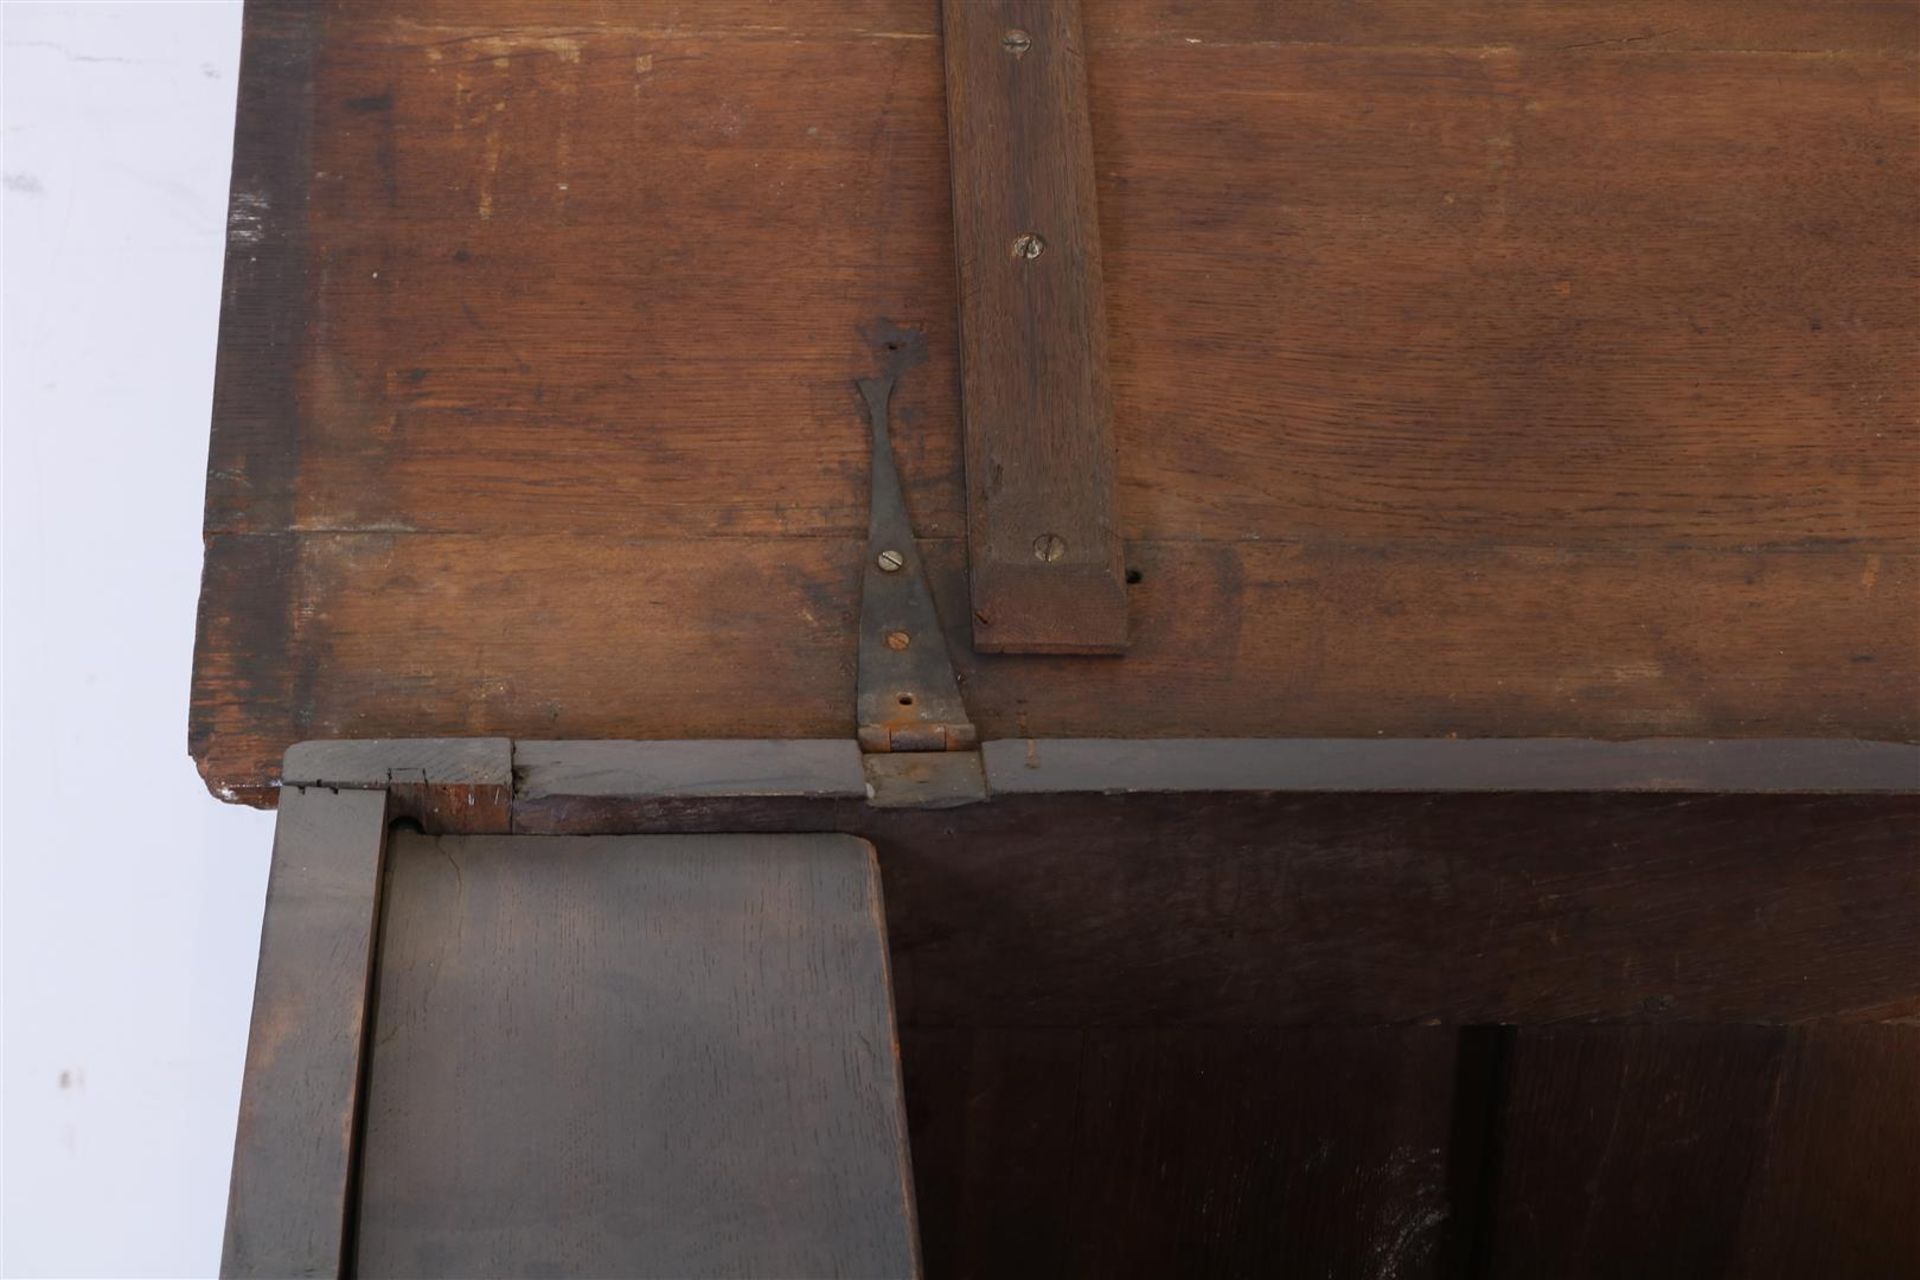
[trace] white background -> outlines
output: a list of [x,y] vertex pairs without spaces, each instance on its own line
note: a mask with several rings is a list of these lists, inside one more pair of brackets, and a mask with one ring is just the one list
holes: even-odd
[[240,25],[239,3],[12,3],[0,6],[4,47],[4,756],[4,1263],[8,1276],[210,1276],[216,1272],[271,833],[271,816],[216,803],[186,758],[186,718]]

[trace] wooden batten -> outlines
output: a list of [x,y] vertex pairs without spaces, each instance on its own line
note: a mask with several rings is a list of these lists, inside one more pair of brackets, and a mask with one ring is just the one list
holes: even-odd
[[982,653],[1112,653],[1125,649],[1128,624],[1120,530],[1095,175],[1079,0],[946,0],[942,15],[959,293],[972,638]]

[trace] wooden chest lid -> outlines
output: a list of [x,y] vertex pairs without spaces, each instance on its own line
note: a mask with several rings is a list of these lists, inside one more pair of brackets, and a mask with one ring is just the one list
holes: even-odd
[[192,712],[192,752],[217,795],[269,804],[284,748],[309,737],[851,737],[869,444],[854,378],[896,364],[894,433],[910,509],[981,736],[1808,736],[1920,739],[1920,467],[1913,228],[1920,219],[1916,10],[1870,3],[1307,4],[1086,0],[1086,48],[1132,648],[1120,659],[980,655],[969,640],[953,228],[939,21],[934,0],[656,3],[411,0],[373,7],[249,0],[207,505],[207,552]]

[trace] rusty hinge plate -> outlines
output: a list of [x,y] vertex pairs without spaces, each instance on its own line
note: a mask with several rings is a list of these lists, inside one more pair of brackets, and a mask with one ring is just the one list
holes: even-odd
[[978,735],[966,712],[907,511],[891,447],[888,408],[895,377],[889,374],[857,382],[867,407],[872,434],[872,487],[869,540],[864,573],[858,653],[857,698],[858,738],[863,751],[874,753],[974,750]]

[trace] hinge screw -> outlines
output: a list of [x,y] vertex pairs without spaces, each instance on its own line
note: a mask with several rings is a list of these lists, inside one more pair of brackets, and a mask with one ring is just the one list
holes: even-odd
[[911,642],[910,634],[904,631],[896,630],[887,632],[884,637],[884,641],[889,649],[899,651],[908,648]]
[[880,552],[877,558],[877,565],[883,572],[892,573],[899,571],[904,565],[904,556],[897,550],[888,549]]
[[1038,258],[1045,250],[1045,242],[1039,234],[1028,231],[1015,238],[1011,246],[1011,256],[1017,259],[1033,260]]
[[1035,557],[1044,562],[1055,562],[1063,557],[1067,549],[1065,540],[1057,534],[1048,533],[1037,537],[1033,545]]
[[1026,31],[1019,29],[1009,29],[1002,38],[1002,46],[1016,58],[1029,50],[1033,42],[1032,37]]

